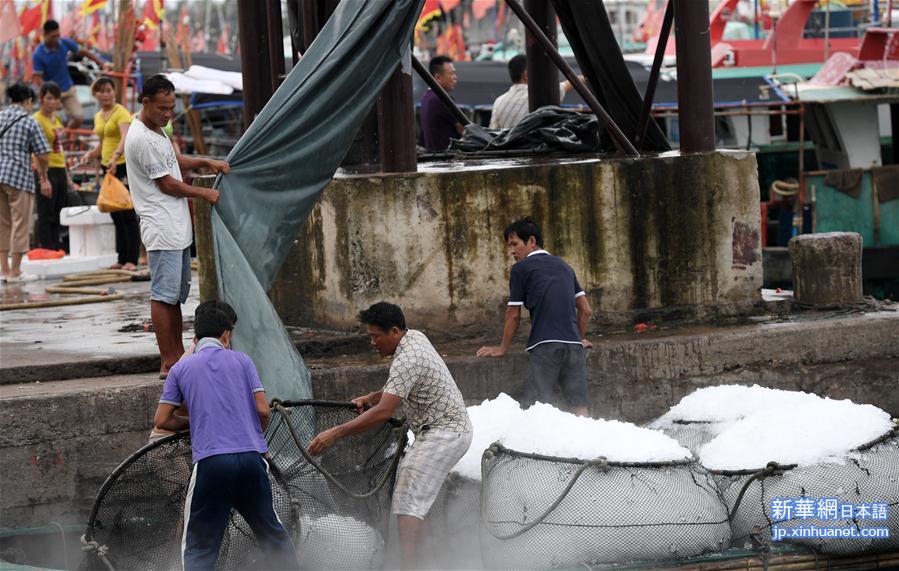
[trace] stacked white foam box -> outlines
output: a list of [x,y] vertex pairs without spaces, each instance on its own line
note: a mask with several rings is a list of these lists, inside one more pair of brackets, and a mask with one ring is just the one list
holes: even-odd
[[69,227],[69,236],[70,254],[61,259],[43,260],[29,260],[25,258],[22,263],[23,271],[45,278],[61,277],[68,274],[93,271],[109,267],[117,261],[115,250],[115,230],[110,214],[100,212],[96,206],[75,206],[61,209],[60,224]]

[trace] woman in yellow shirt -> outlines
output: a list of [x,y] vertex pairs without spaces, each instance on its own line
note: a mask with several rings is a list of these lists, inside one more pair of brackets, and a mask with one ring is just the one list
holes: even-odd
[[[100,110],[94,115],[94,130],[100,140],[100,144],[85,155],[84,162],[100,158],[104,173],[111,170],[119,180],[127,185],[127,175],[124,152],[124,143],[132,118],[130,113],[121,105],[115,102],[115,85],[109,77],[101,77],[92,84],[91,89],[93,95],[100,105]],[[133,209],[111,213],[116,231],[116,249],[118,256],[118,263],[113,265],[112,269],[136,270],[140,250],[140,232],[138,219]]]
[[63,249],[59,219],[61,209],[65,206],[68,190],[68,179],[65,158],[62,147],[63,125],[56,113],[61,107],[61,90],[55,82],[47,81],[40,86],[40,108],[33,116],[43,131],[51,148],[47,176],[51,188],[42,190],[36,180],[36,193],[38,218],[37,227],[37,238],[40,247],[53,250]]

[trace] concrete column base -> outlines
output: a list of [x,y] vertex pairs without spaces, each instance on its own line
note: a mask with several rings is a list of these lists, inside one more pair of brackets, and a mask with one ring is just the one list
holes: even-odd
[[837,306],[860,302],[862,298],[862,275],[861,271],[862,249],[862,238],[860,234],[849,232],[826,233],[801,235],[791,239],[788,245],[792,262],[792,270],[795,300],[801,304],[815,306]]

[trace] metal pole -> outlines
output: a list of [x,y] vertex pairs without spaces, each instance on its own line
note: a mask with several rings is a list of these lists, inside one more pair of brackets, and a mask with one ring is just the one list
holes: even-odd
[[826,0],[825,7],[825,61],[829,60],[830,54],[830,0]]
[[673,7],[672,0],[668,0],[652,66],[643,101],[643,107],[639,121],[634,144],[638,150],[642,150],[648,124],[652,109],[653,102],[661,67],[664,57],[673,20]]
[[[543,106],[560,104],[560,94],[558,76],[558,71],[545,51],[538,45],[538,41],[528,29],[526,35],[526,50],[528,83],[529,111],[534,111]],[[525,0],[526,9],[549,41],[555,46],[557,35],[555,14],[549,0]]]
[[674,5],[675,25],[675,38],[677,53],[678,98],[681,151],[685,153],[707,152],[715,150],[714,111],[709,30],[709,18],[708,3],[704,1],[686,0],[672,0]]
[[302,32],[301,47],[302,53],[306,53],[320,29],[316,6],[316,3],[312,0],[298,0],[300,3],[300,16],[302,23]]
[[759,39],[760,35],[759,14],[760,9],[759,0],[754,0],[753,12],[754,22],[754,39]]
[[417,168],[415,117],[411,73],[411,49],[395,71],[382,91],[377,104],[379,153],[381,172],[415,172]]
[[243,79],[244,121],[245,128],[248,128],[256,116],[262,109],[272,94],[272,86],[271,69],[268,59],[267,25],[266,4],[257,0],[238,0],[237,7],[238,12],[241,66],[241,71]]
[[[539,41],[555,64],[597,116],[600,122],[609,132],[619,151],[623,151],[631,155],[639,156],[639,152],[634,147],[591,92],[557,51],[550,41],[541,31],[534,21],[516,0],[506,0],[507,4],[520,20],[534,35]],[[706,5],[706,33],[708,33],[708,9]],[[710,62],[710,54],[707,54]]]
[[267,27],[268,51],[271,79],[271,92],[274,93],[280,85],[285,72],[285,65],[283,39],[283,25],[280,0],[267,0],[266,4],[267,12]]
[[471,121],[446,92],[418,59],[413,54],[411,57],[412,67],[421,78],[429,87],[441,100],[460,123],[467,126]]
[[893,0],[888,0],[887,9],[887,27],[892,27],[892,16],[893,4]]

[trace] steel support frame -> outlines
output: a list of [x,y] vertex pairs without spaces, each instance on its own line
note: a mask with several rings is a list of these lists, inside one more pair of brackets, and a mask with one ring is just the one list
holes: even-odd
[[680,143],[681,153],[698,153],[715,151],[714,106],[711,66],[711,54],[709,24],[709,2],[692,0],[672,0],[674,11],[675,39],[677,54],[678,95]]
[[[533,112],[541,107],[549,105],[558,106],[560,102],[558,71],[546,51],[540,46],[539,41],[530,30],[526,30],[526,49],[528,84],[529,111]],[[549,0],[525,0],[525,8],[542,32],[555,48],[557,44],[557,33],[555,13]]]
[[639,156],[639,153],[599,102],[590,90],[567,63],[536,23],[516,0],[505,0],[508,6],[542,46],[549,57],[588,105],[611,136],[616,147],[619,151],[633,156]]
[[643,106],[639,120],[635,138],[634,145],[638,150],[642,150],[645,139],[648,122],[651,116],[655,93],[673,21],[674,14],[673,7],[673,0],[668,0],[650,74],[644,96]]

